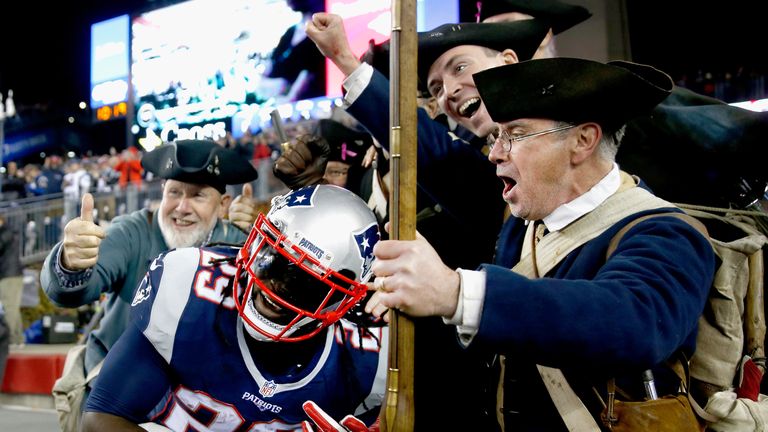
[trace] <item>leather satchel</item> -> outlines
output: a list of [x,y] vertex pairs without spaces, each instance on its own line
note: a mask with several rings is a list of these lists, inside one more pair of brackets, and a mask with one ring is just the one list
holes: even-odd
[[703,429],[694,414],[686,394],[680,394],[675,396],[666,396],[659,399],[635,402],[614,401],[612,418],[608,418],[607,407],[601,415],[602,424],[613,432],[635,432],[644,431],[667,432],[701,432]]
[[601,414],[602,423],[608,430],[618,432],[701,432],[705,431],[705,425],[700,423],[692,407],[688,390],[690,383],[690,377],[687,359],[683,353],[679,352],[667,362],[668,367],[673,370],[680,380],[680,392],[676,394],[642,401],[615,401],[616,387],[614,378],[608,381],[607,390],[608,401]]

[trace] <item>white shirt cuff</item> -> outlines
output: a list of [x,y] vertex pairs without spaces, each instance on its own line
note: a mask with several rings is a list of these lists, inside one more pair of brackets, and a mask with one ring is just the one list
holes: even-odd
[[342,85],[346,92],[343,99],[344,101],[343,108],[346,108],[355,102],[369,84],[373,74],[373,67],[367,63],[363,62],[360,66],[351,73],[342,83]]
[[485,274],[481,271],[473,271],[461,269],[456,269],[460,277],[460,289],[458,302],[456,311],[450,319],[442,318],[446,324],[456,325],[460,340],[463,344],[468,345],[478,330],[483,307],[485,292]]

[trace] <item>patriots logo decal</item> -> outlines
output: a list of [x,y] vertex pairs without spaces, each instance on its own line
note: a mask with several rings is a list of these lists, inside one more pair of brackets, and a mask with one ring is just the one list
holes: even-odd
[[373,248],[380,238],[378,224],[372,223],[362,231],[355,233],[353,233],[355,241],[358,247],[358,251],[363,262],[361,269],[360,281],[366,281],[370,276],[371,269],[373,258]]
[[277,210],[287,207],[312,207],[317,185],[311,185],[288,193],[284,195],[280,195],[273,198],[272,200],[270,213]]
[[286,207],[309,207],[313,205],[313,199],[316,189],[316,185],[311,185],[313,186],[304,187],[298,190],[291,192],[287,197],[286,203]]
[[149,282],[149,274],[147,273],[144,277],[131,303],[131,306],[134,307],[139,304],[146,300],[150,297],[151,291],[151,285]]

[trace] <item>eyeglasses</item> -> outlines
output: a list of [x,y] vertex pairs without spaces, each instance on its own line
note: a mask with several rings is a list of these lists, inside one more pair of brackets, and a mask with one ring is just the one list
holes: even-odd
[[497,140],[501,140],[503,150],[506,152],[510,152],[512,148],[512,144],[526,139],[545,135],[570,129],[576,127],[577,125],[570,124],[528,134],[513,134],[506,130],[497,130],[488,135],[487,139],[487,143],[490,149],[492,150]]

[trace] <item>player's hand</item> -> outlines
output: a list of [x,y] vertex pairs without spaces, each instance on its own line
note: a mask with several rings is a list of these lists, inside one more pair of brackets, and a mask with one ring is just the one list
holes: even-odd
[[274,175],[291,189],[295,190],[308,185],[324,183],[323,177],[330,154],[330,147],[325,139],[312,135],[303,135],[287,146],[285,150],[275,163],[273,170]]
[[352,50],[349,44],[342,19],[339,15],[321,12],[313,15],[312,20],[307,23],[306,30],[307,36],[314,41],[320,52],[334,63],[341,71],[346,76],[350,75],[361,63]]
[[230,205],[228,213],[230,222],[242,231],[248,234],[258,214],[256,203],[253,197],[252,185],[249,183],[243,184],[242,193],[235,198]]
[[64,230],[64,236],[62,244],[62,266],[66,269],[72,271],[79,271],[95,266],[98,258],[100,243],[106,236],[104,229],[93,222],[93,212],[94,202],[91,193],[87,193],[82,196],[81,216],[68,222]]
[[313,428],[312,423],[305,421],[302,422],[302,432],[379,432],[379,423],[378,418],[370,428],[361,421],[352,415],[348,415],[339,422],[332,418],[313,401],[307,401],[302,406],[305,412],[310,418],[315,425]]

